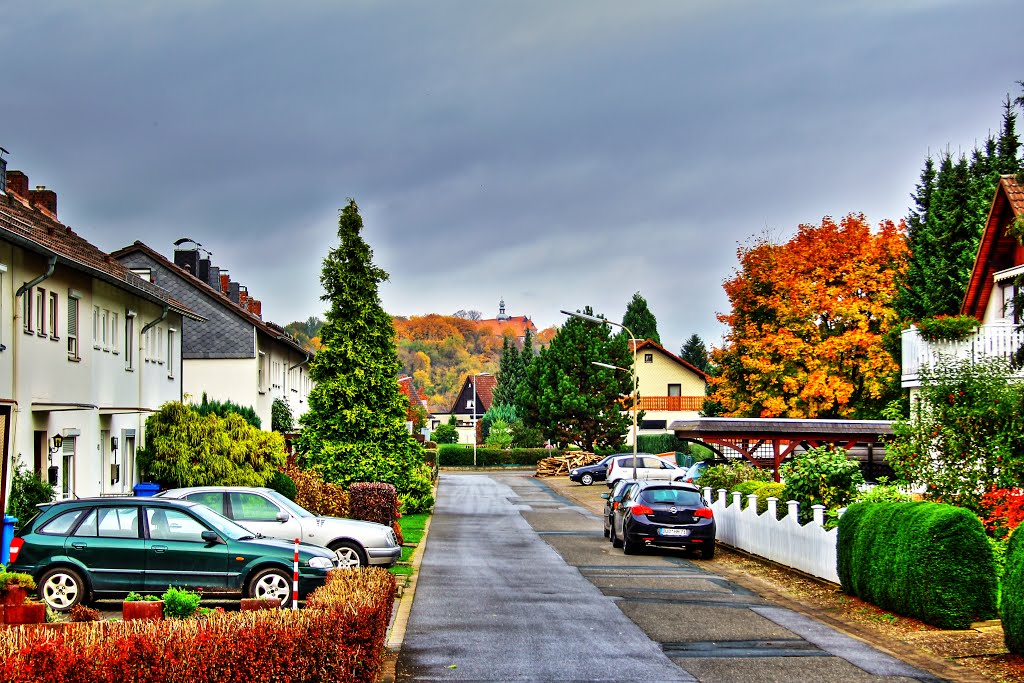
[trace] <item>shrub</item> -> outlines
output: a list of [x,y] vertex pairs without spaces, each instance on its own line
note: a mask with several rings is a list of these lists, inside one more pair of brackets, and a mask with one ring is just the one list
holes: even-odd
[[97,609],[88,607],[84,604],[80,603],[71,608],[68,614],[70,621],[75,622],[95,622],[100,621],[100,615]]
[[458,433],[456,428],[449,424],[441,424],[432,432],[432,439],[438,444],[454,444],[458,442]]
[[786,510],[785,504],[786,500],[784,497],[785,491],[785,484],[778,482],[761,483],[753,492],[757,497],[757,514],[765,514],[768,510],[768,498],[773,497],[779,499],[776,505],[776,515]]
[[242,406],[231,401],[223,401],[209,400],[204,391],[200,404],[193,404],[192,406],[200,416],[216,415],[222,418],[226,418],[228,414],[235,414],[241,417],[252,426],[257,429],[261,429],[261,420],[254,409],[249,406]]
[[172,587],[169,586],[167,591],[163,594],[161,598],[164,602],[164,614],[165,618],[187,619],[195,615],[201,600],[201,596],[198,592]]
[[488,442],[491,429],[499,421],[504,422],[507,427],[518,420],[516,410],[514,406],[505,404],[493,404],[480,419],[480,429],[481,437],[485,443]]
[[124,598],[125,602],[145,601],[150,602],[160,601],[161,598],[151,594],[143,595],[136,592],[132,591]]
[[859,490],[855,495],[855,502],[910,502],[912,499],[912,495],[904,491],[897,486],[885,483],[883,479],[880,484],[864,491]]
[[385,636],[395,594],[395,578],[385,570],[373,568],[362,571],[332,571],[327,584],[310,595],[305,610],[260,610],[211,615],[203,619],[93,623],[52,631],[21,629],[0,629],[0,680],[11,683],[36,683],[41,680],[86,683],[194,683],[225,680],[269,683],[273,681],[353,683],[376,680],[381,670]]
[[399,507],[396,489],[393,485],[379,482],[359,482],[351,484],[349,490],[350,514],[352,518],[375,522],[391,527],[399,516],[398,511]]
[[732,492],[739,483],[746,481],[758,481],[763,483],[771,480],[772,476],[768,470],[758,468],[744,460],[738,459],[725,465],[716,465],[708,468],[701,474],[697,483],[701,488],[710,486],[714,496],[719,489],[724,489],[728,492]]
[[324,516],[349,517],[349,496],[340,485],[325,482],[315,470],[309,470],[293,467],[284,470],[296,486],[295,502],[302,507],[317,515]]
[[963,340],[970,336],[982,323],[976,318],[969,315],[959,315],[955,316],[942,315],[924,319],[915,323],[921,337],[929,342],[944,341],[956,341]]
[[840,518],[837,547],[837,568],[843,590],[890,611],[916,618],[941,628],[964,629],[974,620],[992,618],[996,612],[996,582],[993,555],[980,521],[967,509],[927,502],[887,503],[856,503]]
[[983,496],[981,501],[982,517],[987,532],[994,538],[999,539],[1004,538],[1019,526],[1024,520],[1024,489],[1016,488],[1003,488],[1001,489],[992,489]]
[[506,449],[511,445],[512,439],[510,429],[507,423],[500,419],[496,419],[492,424],[486,440],[488,447],[499,449]]
[[535,448],[542,448],[545,443],[545,439],[541,430],[533,427],[528,426],[522,421],[517,421],[511,424],[511,434],[512,438],[511,445],[514,448],[530,449]]
[[1001,616],[1006,647],[1012,652],[1024,655],[1024,534],[1019,526],[1010,537],[1006,553],[1006,560],[1002,583]]
[[[477,466],[492,466],[511,465],[534,466],[541,460],[547,457],[557,456],[562,453],[556,449],[535,448],[531,449],[519,448],[505,449],[477,448],[476,453]],[[438,451],[439,465],[450,467],[471,467],[473,463],[473,450],[472,446],[456,445],[440,445]]]
[[36,505],[49,502],[54,498],[54,487],[31,472],[15,457],[9,496],[7,513],[17,518],[22,526],[28,522],[38,512]]
[[271,419],[272,431],[283,433],[287,433],[291,432],[294,426],[294,419],[289,405],[286,399],[280,398],[274,398],[271,409]]
[[746,480],[738,483],[732,490],[733,491],[741,493],[741,508],[747,508],[748,500],[747,496],[753,493],[763,485],[763,482],[756,480]]
[[786,483],[785,496],[800,503],[800,520],[805,523],[813,518],[812,505],[823,504],[827,511],[834,511],[850,503],[856,494],[858,485],[864,482],[857,462],[848,459],[845,450],[841,448],[815,447],[794,456],[792,460],[784,464],[780,472]]
[[294,501],[297,494],[297,488],[295,482],[285,473],[281,471],[276,471],[268,484],[269,487],[283,495],[289,499]]

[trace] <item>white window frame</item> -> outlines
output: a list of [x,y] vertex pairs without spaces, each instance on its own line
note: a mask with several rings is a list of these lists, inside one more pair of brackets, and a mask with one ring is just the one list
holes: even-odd
[[68,304],[67,319],[68,323],[67,342],[68,359],[75,362],[80,361],[80,297],[74,290],[69,290],[68,297]]
[[111,352],[115,355],[120,354],[119,345],[119,334],[118,313],[111,311],[109,314],[110,342]]
[[265,392],[265,368],[266,356],[265,352],[259,351],[257,359],[258,361],[258,390],[261,394]]
[[125,312],[125,367],[126,371],[134,371],[135,352],[134,333],[135,312],[129,309]]
[[167,376],[170,380],[174,378],[175,367],[174,358],[175,354],[174,352],[176,333],[176,329],[169,326],[167,334],[167,347],[166,354]]
[[101,341],[100,332],[100,310],[98,305],[93,305],[93,348],[97,350],[101,348],[100,339]]
[[24,334],[34,334],[33,323],[33,300],[35,295],[34,288],[29,288],[23,295],[22,307],[23,327]]
[[59,325],[59,295],[57,291],[50,290],[49,295],[49,306],[48,310],[49,334],[51,340],[58,341],[59,339],[58,329]]
[[44,288],[37,288],[35,295],[36,299],[35,322],[35,327],[37,335],[41,337],[47,336],[46,324],[48,319],[46,313],[47,293]]

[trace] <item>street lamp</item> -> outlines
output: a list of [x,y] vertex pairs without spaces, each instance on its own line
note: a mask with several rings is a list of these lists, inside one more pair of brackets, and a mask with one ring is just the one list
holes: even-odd
[[561,310],[562,314],[594,323],[612,325],[622,328],[630,337],[632,356],[631,371],[617,366],[592,360],[593,365],[609,369],[631,372],[633,401],[632,412],[633,440],[633,479],[637,480],[637,412],[638,390],[636,372],[636,340],[632,332],[623,324],[586,314]]

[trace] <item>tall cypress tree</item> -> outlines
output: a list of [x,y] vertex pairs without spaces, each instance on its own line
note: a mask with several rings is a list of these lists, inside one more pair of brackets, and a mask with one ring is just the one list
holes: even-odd
[[694,333],[687,340],[681,348],[680,353],[680,358],[695,366],[703,372],[708,373],[710,368],[709,354],[705,344],[700,336]]
[[636,292],[627,306],[622,322],[623,325],[631,330],[638,341],[649,339],[660,344],[660,336],[657,329],[657,320],[649,308],[646,300],[641,296],[640,292]]
[[523,366],[520,360],[520,355],[517,345],[508,337],[504,337],[502,352],[499,364],[498,381],[493,393],[492,405],[514,405],[514,400],[516,389],[521,382]]
[[299,419],[303,427],[298,444],[304,463],[318,470],[327,481],[345,485],[355,482],[386,482],[395,485],[408,513],[428,509],[433,503],[429,473],[423,459],[422,447],[405,428],[408,399],[400,392],[397,380],[399,369],[392,318],[382,308],[377,288],[389,275],[372,263],[372,251],[360,235],[363,225],[356,203],[351,199],[339,217],[338,235],[340,242],[323,260],[321,282],[325,292],[320,298],[330,304],[321,331],[321,348],[310,364],[310,378],[316,383],[309,396],[309,411]]

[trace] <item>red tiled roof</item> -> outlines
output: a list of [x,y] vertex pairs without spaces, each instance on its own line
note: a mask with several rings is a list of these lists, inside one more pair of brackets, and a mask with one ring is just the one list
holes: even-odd
[[533,322],[526,316],[513,316],[506,319],[487,319],[476,321],[479,327],[489,326],[493,329],[495,334],[503,336],[506,331],[510,331],[517,337],[524,337],[528,328],[532,333],[536,333],[537,329]]
[[493,393],[498,381],[496,376],[492,374],[479,374],[467,376],[466,383],[472,386],[475,376],[475,386],[477,395],[480,400],[480,407],[486,412],[491,406],[493,399]]
[[1001,177],[995,192],[988,217],[976,257],[961,309],[962,314],[973,316],[982,321],[994,286],[993,274],[1024,263],[1024,250],[1015,238],[1006,234],[1006,229],[1014,218],[1024,216],[1024,187],[1011,174]]
[[26,205],[22,198],[11,191],[5,196],[0,196],[0,238],[47,257],[56,256],[57,262],[105,281],[121,289],[156,303],[168,306],[172,311],[195,320],[205,320],[187,306],[159,287],[142,279],[111,256],[72,231],[69,227],[41,211]]
[[708,377],[707,374],[689,362],[679,357],[666,349],[659,344],[650,339],[647,339],[637,342],[635,352],[638,353],[645,348],[650,348],[658,350],[672,360],[697,374],[706,381]]
[[206,293],[208,297],[247,321],[273,338],[281,341],[293,347],[303,353],[312,353],[306,349],[280,326],[269,321],[265,321],[245,307],[232,301],[222,292],[214,288],[185,269],[181,268],[147,245],[140,241],[135,241],[132,245],[113,251],[112,255],[115,259],[127,254],[135,252],[142,252],[169,270],[185,280],[194,287]]

